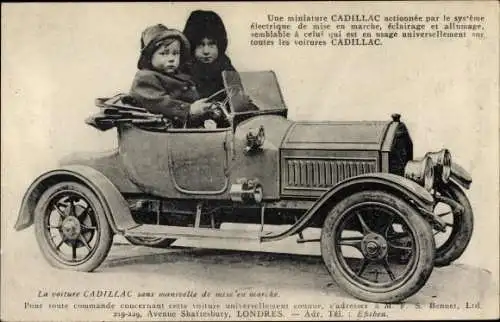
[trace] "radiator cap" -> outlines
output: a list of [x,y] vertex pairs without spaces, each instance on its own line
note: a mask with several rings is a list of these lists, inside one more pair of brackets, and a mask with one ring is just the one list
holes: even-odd
[[391,115],[393,121],[396,122],[400,122],[401,114],[395,113]]

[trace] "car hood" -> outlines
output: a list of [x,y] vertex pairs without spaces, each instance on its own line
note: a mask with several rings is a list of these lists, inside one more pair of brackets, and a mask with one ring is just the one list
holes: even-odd
[[327,149],[340,150],[385,150],[390,149],[394,133],[400,122],[388,121],[335,121],[313,122],[304,121],[296,122],[277,116],[260,116],[244,121],[237,129],[237,137],[244,139],[249,129],[253,129],[263,126],[265,130],[266,143],[271,143],[275,148],[292,149],[319,149],[323,150]]
[[283,139],[281,147],[285,149],[324,149],[347,150],[381,150],[386,140],[387,134],[391,121],[365,121],[337,122],[330,121],[326,122],[294,122],[290,127]]

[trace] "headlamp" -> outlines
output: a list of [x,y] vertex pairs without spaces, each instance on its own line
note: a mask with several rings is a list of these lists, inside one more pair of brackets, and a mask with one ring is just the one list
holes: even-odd
[[426,190],[430,191],[434,185],[434,165],[432,160],[430,156],[426,156],[419,160],[414,160],[408,161],[405,167],[404,172],[404,176],[409,179],[414,181],[423,186]]
[[425,155],[431,158],[434,164],[435,176],[440,177],[443,183],[447,183],[451,175],[451,165],[452,163],[451,154],[448,149],[445,148],[441,150],[436,152],[429,152]]

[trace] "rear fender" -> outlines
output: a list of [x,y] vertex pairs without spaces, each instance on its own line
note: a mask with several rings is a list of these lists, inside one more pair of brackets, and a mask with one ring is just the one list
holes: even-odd
[[466,189],[469,189],[472,181],[472,177],[471,176],[463,167],[456,163],[452,162],[451,171],[451,179]]
[[22,202],[18,219],[15,225],[15,229],[19,231],[28,227],[34,222],[34,211],[37,203],[42,194],[51,186],[59,182],[68,181],[74,181],[85,185],[95,193],[105,210],[107,219],[112,229],[115,233],[124,231],[138,225],[133,219],[127,203],[121,194],[111,181],[100,172],[88,166],[76,165],[69,165],[45,173],[39,176],[30,186],[24,196]]
[[418,184],[410,180],[400,176],[388,173],[370,173],[352,177],[341,182],[328,191],[324,193],[306,213],[289,229],[278,234],[262,236],[261,241],[270,241],[279,240],[290,236],[300,232],[309,226],[313,220],[324,221],[329,210],[346,197],[360,191],[367,190],[380,190],[388,192],[398,196],[413,204],[416,208],[428,213],[433,213],[434,197],[426,190]]

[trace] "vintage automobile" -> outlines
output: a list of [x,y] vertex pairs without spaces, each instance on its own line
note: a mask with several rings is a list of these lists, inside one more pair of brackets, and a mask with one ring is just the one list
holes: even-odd
[[[206,121],[203,128],[174,128],[164,119],[128,102],[126,94],[96,100],[101,111],[86,121],[100,130],[117,129],[119,146],[111,151],[92,154],[75,154],[61,160],[60,167],[39,176],[31,185],[25,194],[15,228],[20,231],[34,223],[37,241],[44,256],[51,265],[64,269],[92,271],[102,263],[111,247],[114,233],[122,235],[135,244],[165,248],[181,237],[257,240],[261,242],[272,242],[295,235],[298,243],[319,242],[325,265],[335,282],[354,297],[367,301],[388,303],[402,301],[416,292],[425,284],[434,267],[450,264],[463,253],[471,237],[473,226],[472,208],[462,188],[468,189],[472,178],[462,167],[452,161],[448,149],[428,153],[420,159],[414,159],[412,141],[406,127],[397,113],[389,121],[323,122],[297,122],[289,120],[277,79],[272,71],[258,72],[223,72],[225,91],[213,100],[214,119]],[[260,224],[260,231],[228,229],[227,222]],[[302,232],[309,227],[321,228],[321,239],[306,239]],[[266,232],[267,225],[288,225],[279,232]]]

